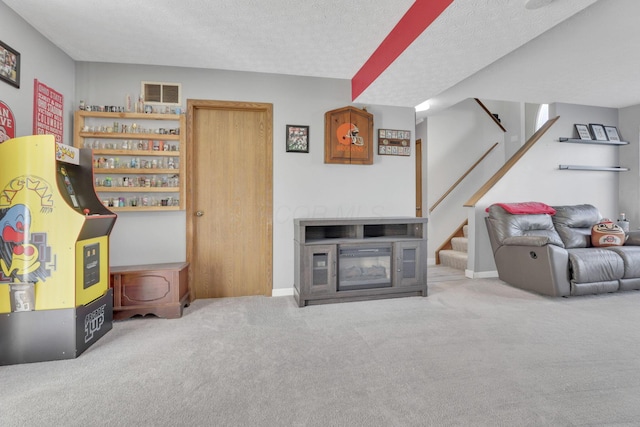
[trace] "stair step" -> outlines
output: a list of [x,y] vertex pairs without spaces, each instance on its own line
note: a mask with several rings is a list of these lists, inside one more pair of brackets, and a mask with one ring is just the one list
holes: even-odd
[[464,225],[463,228],[463,236],[466,238],[468,238],[468,225]]
[[451,240],[452,250],[457,251],[468,253],[468,238],[466,237],[453,237]]
[[467,253],[459,251],[451,250],[443,250],[439,252],[440,265],[443,265],[465,271],[467,267],[467,260],[468,258]]

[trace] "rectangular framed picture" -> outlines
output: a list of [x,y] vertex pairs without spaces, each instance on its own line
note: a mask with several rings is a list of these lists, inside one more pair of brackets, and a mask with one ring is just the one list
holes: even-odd
[[605,131],[607,136],[610,141],[621,141],[617,128],[614,126],[604,126]]
[[589,126],[593,135],[594,140],[602,141],[606,141],[608,140],[607,135],[603,126],[604,125],[598,124],[589,124]]
[[378,155],[409,156],[411,155],[411,131],[405,130],[383,129],[378,129]]
[[286,125],[286,152],[290,152],[309,153],[309,126],[299,125]]
[[577,132],[580,139],[585,140],[590,140],[592,139],[588,126],[585,124],[575,124],[575,127]]
[[0,42],[0,79],[18,88],[20,87],[20,54],[16,51],[1,41]]

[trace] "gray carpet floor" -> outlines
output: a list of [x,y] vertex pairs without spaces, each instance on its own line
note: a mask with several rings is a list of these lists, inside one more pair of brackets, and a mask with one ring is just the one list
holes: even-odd
[[147,317],[115,322],[111,331],[77,359],[0,367],[0,426],[536,426],[639,426],[640,418],[640,291],[569,298],[548,298],[513,288],[496,279],[469,280],[455,272],[440,270],[430,275],[429,296],[332,304],[298,308],[292,297],[256,297],[195,300],[180,319],[169,320]]

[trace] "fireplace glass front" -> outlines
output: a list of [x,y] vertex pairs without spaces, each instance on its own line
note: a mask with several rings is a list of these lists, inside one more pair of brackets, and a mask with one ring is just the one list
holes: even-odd
[[391,259],[392,249],[391,245],[385,245],[383,246],[375,246],[339,247],[339,254],[338,261],[339,269],[337,289],[339,291],[374,288],[391,287]]

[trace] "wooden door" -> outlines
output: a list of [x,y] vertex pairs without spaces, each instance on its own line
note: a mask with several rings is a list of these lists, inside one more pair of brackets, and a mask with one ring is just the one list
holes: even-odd
[[188,100],[187,107],[188,132],[187,233],[187,258],[190,263],[190,286],[195,298],[231,297],[254,295],[272,295],[272,104],[198,100]]
[[416,147],[415,152],[416,158],[415,162],[416,170],[416,217],[422,217],[422,148],[421,139],[417,139],[415,145]]

